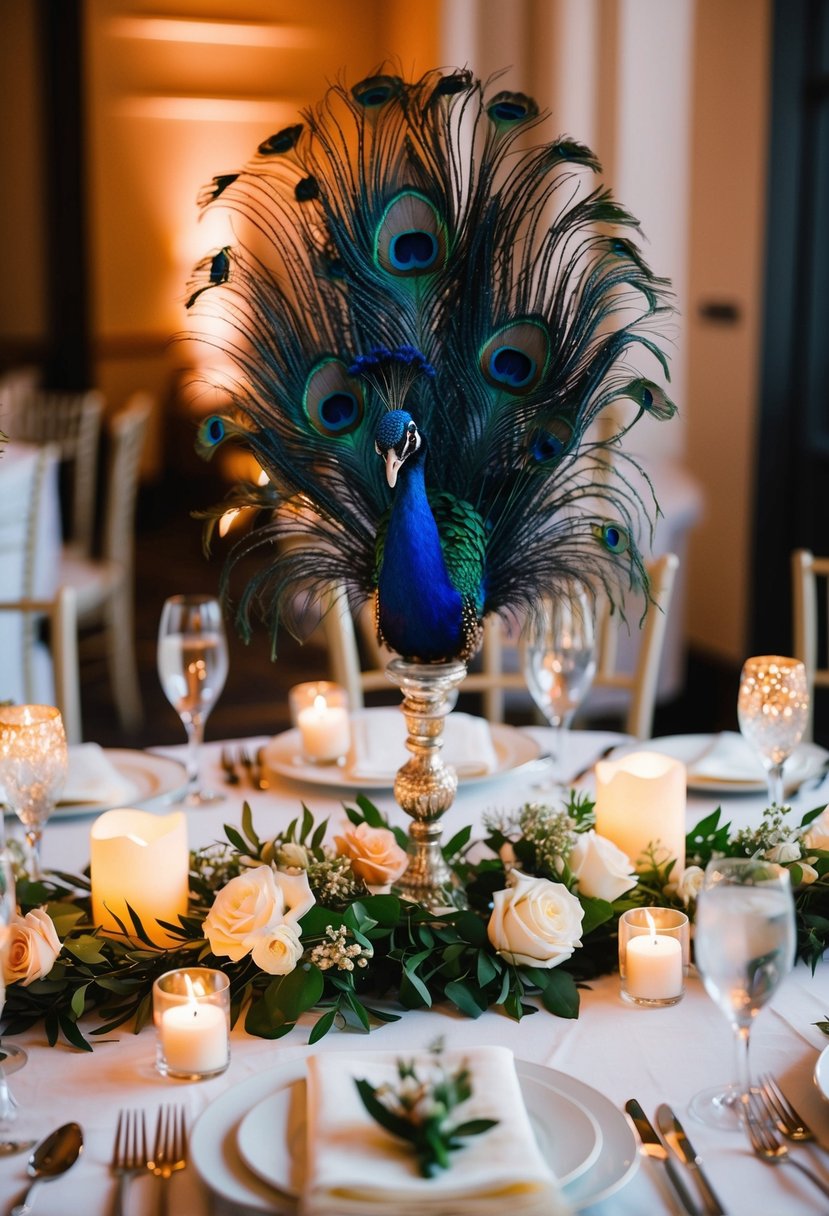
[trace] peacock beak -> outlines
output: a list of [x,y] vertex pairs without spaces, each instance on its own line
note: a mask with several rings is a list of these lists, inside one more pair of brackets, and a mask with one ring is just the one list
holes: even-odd
[[385,467],[387,482],[390,488],[394,488],[396,484],[398,473],[405,457],[398,456],[394,448],[390,448],[385,455]]

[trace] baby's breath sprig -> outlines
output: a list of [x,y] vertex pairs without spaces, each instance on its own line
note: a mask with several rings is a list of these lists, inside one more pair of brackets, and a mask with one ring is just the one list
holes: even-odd
[[374,1088],[365,1078],[354,1081],[367,1112],[391,1134],[410,1143],[417,1155],[420,1171],[424,1177],[434,1177],[438,1171],[451,1165],[450,1153],[463,1147],[461,1140],[490,1131],[499,1121],[480,1118],[457,1123],[452,1120],[452,1112],[471,1097],[473,1091],[471,1075],[465,1061],[452,1073],[439,1060],[444,1045],[439,1041],[431,1047],[432,1061],[425,1066],[401,1059],[397,1060],[399,1084],[395,1087],[388,1083]]

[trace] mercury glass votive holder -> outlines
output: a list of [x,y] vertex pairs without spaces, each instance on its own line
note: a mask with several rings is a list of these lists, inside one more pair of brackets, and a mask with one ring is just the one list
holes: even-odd
[[343,763],[349,751],[351,739],[347,692],[341,685],[328,681],[317,681],[296,685],[288,692],[292,723],[299,730],[302,758],[310,763],[324,765]]
[[40,879],[40,845],[44,826],[62,792],[68,767],[68,749],[61,715],[57,707],[45,705],[0,706],[0,780],[6,803],[23,824],[27,849],[26,869],[29,878]]
[[647,1007],[669,1006],[678,1003],[684,995],[684,985],[690,962],[690,933],[689,918],[685,913],[673,908],[645,907],[627,910],[620,918],[618,928],[619,965],[622,998],[632,1004]]
[[169,971],[155,981],[153,987],[153,1019],[156,1032],[156,1067],[163,1076],[193,1081],[204,1080],[221,1074],[228,1067],[230,1056],[230,998],[228,977],[219,970],[193,967]]

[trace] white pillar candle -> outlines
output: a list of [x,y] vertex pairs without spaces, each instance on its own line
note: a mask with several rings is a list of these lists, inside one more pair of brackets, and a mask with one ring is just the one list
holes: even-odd
[[350,744],[350,730],[347,710],[343,707],[329,705],[323,695],[317,695],[312,705],[300,710],[297,716],[297,722],[300,732],[303,751],[306,757],[317,762],[332,762],[347,754]]
[[158,919],[177,925],[179,916],[187,913],[189,890],[189,856],[185,815],[179,811],[163,816],[132,809],[118,809],[101,814],[91,829],[90,854],[93,920],[106,931],[120,933],[116,915],[130,931],[132,924],[127,904],[135,911],[149,937],[157,944],[167,945],[176,939],[157,926]]
[[670,858],[677,860],[671,877],[678,880],[685,868],[686,803],[686,766],[671,758],[654,752],[634,752],[617,760],[599,761],[596,766],[596,831],[616,844],[630,859],[636,869],[645,869],[650,864],[644,855],[650,845],[656,846],[656,855],[660,864]]
[[625,988],[630,997],[640,1000],[665,1000],[681,996],[683,989],[683,971],[682,948],[680,942],[674,938],[653,933],[640,935],[632,938],[627,942]]
[[158,1029],[161,1047],[168,1071],[175,1074],[194,1074],[218,1072],[226,1067],[228,1059],[228,1033],[226,1016],[223,1009],[215,1005],[193,999],[182,1005],[172,1007],[163,1011]]

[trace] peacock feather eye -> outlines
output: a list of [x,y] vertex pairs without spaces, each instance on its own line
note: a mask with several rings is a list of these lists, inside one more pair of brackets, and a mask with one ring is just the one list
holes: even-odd
[[350,378],[345,365],[341,360],[331,357],[319,363],[309,375],[306,384],[303,401],[305,412],[312,426],[320,433],[331,438],[344,436],[353,432],[361,423],[364,412],[363,394],[360,385]]
[[297,144],[304,125],[300,123],[284,128],[269,137],[258,145],[258,152],[263,155],[273,155],[284,154],[292,150]]
[[378,226],[376,238],[376,257],[381,267],[397,276],[410,277],[433,273],[444,265],[446,258],[446,229],[435,207],[425,196],[415,191],[405,191],[395,197],[386,208]]
[[215,254],[201,261],[196,269],[201,272],[208,268],[208,280],[196,288],[185,303],[185,308],[190,309],[199,297],[208,289],[228,282],[230,277],[230,246],[225,246]]
[[545,326],[536,321],[528,319],[503,325],[485,345],[480,356],[480,366],[485,377],[492,386],[516,395],[522,395],[535,388],[545,373],[549,357],[549,337]]
[[319,187],[317,179],[313,176],[307,176],[296,183],[294,190],[295,199],[299,202],[311,201],[319,197]]
[[227,436],[227,427],[224,419],[217,415],[211,415],[202,421],[197,432],[196,446],[204,458],[209,459],[215,449]]
[[669,420],[676,412],[676,406],[660,386],[651,381],[639,378],[629,383],[624,391],[624,396],[628,397],[637,403],[643,411],[660,420]]
[[555,419],[545,430],[537,432],[531,443],[530,451],[533,459],[540,464],[545,464],[560,459],[567,451],[572,441],[574,432],[572,425],[566,419]]
[[606,523],[602,525],[594,525],[593,530],[595,537],[607,550],[615,555],[620,555],[628,550],[630,543],[630,536],[626,529],[615,523]]
[[498,126],[509,126],[535,118],[539,112],[537,103],[530,97],[522,93],[503,91],[494,96],[487,106],[487,112],[492,121]]
[[218,198],[231,185],[238,179],[240,173],[232,173],[214,176],[209,185],[204,187],[200,192],[197,199],[197,206],[202,209]]
[[352,87],[352,95],[357,102],[369,110],[383,105],[391,99],[400,95],[403,90],[403,83],[400,77],[383,75],[378,75],[359,82]]
[[452,96],[470,90],[475,82],[472,72],[468,69],[457,69],[457,70],[440,78],[433,92],[433,96],[440,97]]
[[601,172],[601,163],[589,147],[569,138],[562,137],[550,146],[550,153],[553,161],[564,161],[585,166],[596,172]]

